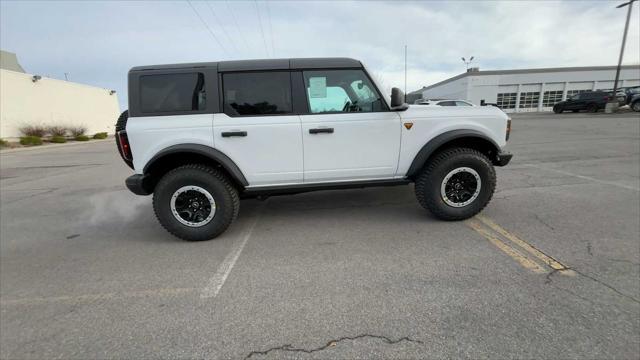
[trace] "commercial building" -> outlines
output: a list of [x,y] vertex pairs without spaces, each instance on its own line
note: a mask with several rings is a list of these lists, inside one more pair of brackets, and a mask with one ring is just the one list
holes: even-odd
[[26,125],[40,125],[83,126],[87,128],[89,134],[104,132],[113,133],[115,123],[120,111],[117,97],[114,91],[107,89],[61,80],[26,73],[23,68],[18,62],[15,54],[1,51],[0,56],[0,137],[4,139],[16,138],[20,136],[19,128]]
[[[611,90],[614,85],[616,66],[595,66],[591,67],[573,67],[484,71],[474,68],[465,73],[423,88],[408,94],[408,102],[419,98],[428,99],[457,99],[468,100],[476,104],[483,102],[496,104],[507,112],[551,111],[554,104],[580,92],[599,90]],[[640,65],[622,66],[618,88],[640,86]]]

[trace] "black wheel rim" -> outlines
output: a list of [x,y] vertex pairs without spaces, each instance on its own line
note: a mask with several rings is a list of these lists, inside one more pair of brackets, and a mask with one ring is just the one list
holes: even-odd
[[448,173],[443,180],[441,187],[441,195],[444,201],[449,205],[455,207],[463,207],[473,202],[478,197],[481,187],[481,180],[479,174],[473,169],[466,167],[462,167],[453,170]]
[[206,225],[214,217],[216,209],[216,204],[210,193],[206,190],[197,186],[186,186],[177,190],[172,197],[170,207],[175,218],[181,223],[187,226],[194,227],[198,227]]

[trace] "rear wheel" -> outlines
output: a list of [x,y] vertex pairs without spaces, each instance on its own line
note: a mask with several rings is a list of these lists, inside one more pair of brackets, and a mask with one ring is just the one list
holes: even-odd
[[442,152],[433,157],[415,181],[415,193],[420,204],[438,218],[445,220],[462,220],[474,216],[488,204],[495,190],[496,178],[494,167],[485,155],[476,150],[465,148],[453,148]]
[[211,167],[199,164],[190,164],[173,169],[162,177],[155,189],[153,197],[153,205],[156,216],[163,227],[172,234],[182,239],[190,241],[199,241],[213,239],[225,231],[238,215],[239,209],[239,198],[236,190],[224,174]]
[[640,100],[637,100],[631,104],[632,111],[633,110],[637,112],[640,112]]
[[598,108],[596,104],[590,104],[589,106],[588,104],[587,111],[590,112],[596,113],[598,110]]

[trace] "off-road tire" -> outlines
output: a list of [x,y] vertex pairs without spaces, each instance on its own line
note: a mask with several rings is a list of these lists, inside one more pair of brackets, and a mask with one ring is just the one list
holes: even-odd
[[[189,241],[200,241],[213,239],[223,233],[237,217],[240,208],[238,192],[224,173],[212,167],[200,164],[189,164],[171,170],[162,177],[156,186],[153,197],[153,208],[159,222],[167,231],[179,238]],[[198,186],[208,191],[212,196],[216,205],[216,210],[210,222],[200,227],[191,227],[183,224],[175,218],[171,210],[171,199],[175,191],[185,186]]]
[[[428,162],[415,181],[415,193],[418,201],[422,207],[428,210],[437,218],[449,221],[462,220],[472,217],[481,211],[490,201],[494,192],[496,184],[496,175],[494,167],[488,158],[479,151],[468,148],[451,148],[434,155]],[[477,172],[481,180],[480,192],[477,198],[467,205],[462,207],[454,207],[447,204],[441,195],[441,185],[448,172],[461,167],[469,167]]]

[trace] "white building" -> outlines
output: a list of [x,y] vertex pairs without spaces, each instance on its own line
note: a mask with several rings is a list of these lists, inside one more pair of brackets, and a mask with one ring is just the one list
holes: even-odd
[[[479,105],[483,100],[487,103],[494,103],[507,112],[551,111],[553,104],[563,100],[574,94],[586,91],[612,89],[614,84],[616,66],[595,66],[593,67],[578,67],[481,71],[476,68],[471,69],[467,72],[413,92],[409,94],[408,99],[418,98],[431,99],[439,98],[468,100]],[[640,65],[622,66],[618,88],[640,86]]]
[[40,125],[83,126],[87,128],[87,134],[92,135],[98,132],[114,133],[114,125],[120,113],[118,99],[114,92],[107,89],[61,80],[26,73],[17,61],[16,54],[0,51],[0,139],[11,139],[21,136],[19,128],[26,125]]

